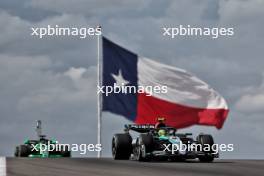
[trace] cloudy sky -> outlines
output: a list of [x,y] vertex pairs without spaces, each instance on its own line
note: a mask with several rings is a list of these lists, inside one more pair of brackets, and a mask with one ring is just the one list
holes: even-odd
[[[182,130],[195,133],[204,132],[213,133],[216,143],[234,143],[234,152],[221,154],[221,158],[264,158],[263,146],[264,142],[263,123],[264,125],[264,61],[263,57],[264,45],[263,29],[264,25],[264,1],[260,0],[180,0],[176,1],[148,0],[130,0],[126,1],[118,0],[44,0],[1,0],[0,7],[0,156],[12,156],[15,146],[23,142],[24,138],[32,138],[36,137],[34,132],[35,120],[42,119],[44,131],[48,136],[58,139],[61,143],[96,143],[96,38],[92,37],[81,39],[74,37],[48,37],[41,39],[31,36],[31,27],[45,27],[49,25],[58,25],[68,27],[94,27],[98,24],[102,25],[104,35],[123,46],[143,56],[149,57],[157,61],[183,68],[193,73],[208,83],[224,96],[229,104],[230,114],[222,130],[217,130],[213,127],[196,126]],[[162,27],[171,27],[181,25],[179,24],[206,27],[234,27],[235,36],[224,37],[213,39],[209,37],[178,37],[174,39],[165,38],[162,34]],[[122,130],[123,124],[128,122],[123,118],[109,113],[103,113],[103,156],[110,156],[110,148],[111,138],[113,134]],[[89,152],[86,156],[95,156],[96,153]],[[80,156],[77,152],[73,156]]]

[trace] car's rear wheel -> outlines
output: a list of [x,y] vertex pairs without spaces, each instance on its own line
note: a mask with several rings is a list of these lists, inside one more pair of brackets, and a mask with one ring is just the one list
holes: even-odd
[[[214,141],[212,136],[210,135],[198,135],[197,138],[198,143],[201,144],[202,148],[202,152],[203,151],[205,155],[201,156],[198,157],[201,162],[212,162],[214,159],[213,153],[212,155],[213,150],[212,146],[214,145]],[[208,145],[210,148],[210,150],[208,150]],[[207,147],[207,151],[206,149]]]
[[114,159],[117,160],[127,160],[129,159],[132,152],[132,138],[129,133],[125,133],[123,134],[115,134],[112,140],[112,154]]
[[28,157],[28,156],[30,153],[30,148],[26,145],[20,145],[16,147],[15,156],[18,157]]
[[68,147],[69,146],[65,146],[65,149],[61,151],[62,158],[63,157],[71,157],[71,152]]

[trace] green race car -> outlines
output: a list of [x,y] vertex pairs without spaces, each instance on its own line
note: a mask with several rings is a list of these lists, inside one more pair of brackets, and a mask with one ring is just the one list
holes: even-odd
[[[127,160],[131,159],[139,161],[161,160],[178,161],[184,161],[187,159],[194,159],[198,158],[202,162],[212,162],[214,159],[219,157],[218,151],[214,151],[214,141],[212,136],[208,134],[199,134],[196,139],[192,138],[192,133],[177,133],[177,129],[172,127],[163,127],[157,128],[153,125],[145,124],[140,125],[134,124],[125,125],[124,133],[119,133],[114,135],[112,139],[112,155],[115,160]],[[134,132],[139,133],[137,136]]]
[[70,151],[68,146],[66,145],[62,145],[58,144],[58,142],[54,140],[50,140],[45,138],[46,136],[41,134],[41,121],[37,121],[37,125],[36,129],[39,139],[37,140],[27,140],[23,143],[25,144],[20,145],[15,148],[15,154],[14,152],[15,157],[22,157],[41,158],[50,158],[67,157],[71,157],[71,151]]

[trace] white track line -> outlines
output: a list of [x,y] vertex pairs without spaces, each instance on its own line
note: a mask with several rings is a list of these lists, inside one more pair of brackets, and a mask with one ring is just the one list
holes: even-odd
[[0,176],[6,176],[6,158],[4,157],[0,157]]

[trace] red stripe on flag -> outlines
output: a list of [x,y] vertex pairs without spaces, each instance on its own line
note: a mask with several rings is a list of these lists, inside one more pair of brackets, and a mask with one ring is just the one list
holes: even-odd
[[144,93],[138,93],[137,115],[135,123],[140,124],[155,124],[157,117],[162,117],[166,118],[166,125],[178,128],[182,128],[190,126],[196,124],[203,125],[216,126],[219,130],[223,125],[226,118],[227,118],[228,110],[224,109],[211,109],[201,108],[189,107],[159,99],[152,96],[148,96]]

